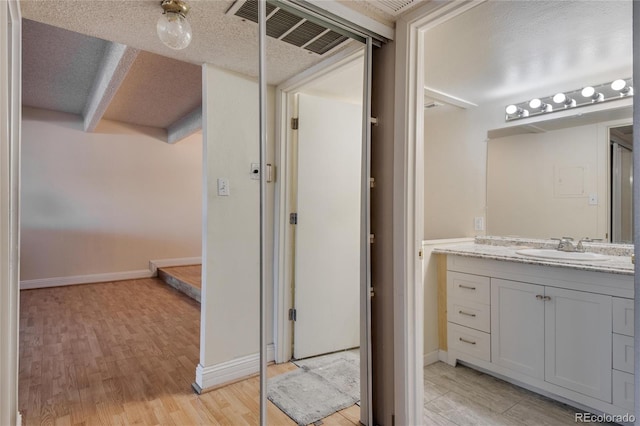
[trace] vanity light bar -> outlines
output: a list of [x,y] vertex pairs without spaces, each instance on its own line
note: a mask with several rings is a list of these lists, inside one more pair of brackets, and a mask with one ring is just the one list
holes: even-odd
[[588,86],[568,92],[563,92],[548,96],[537,98],[506,106],[505,111],[505,120],[507,122],[529,117],[561,111],[572,108],[578,108],[596,103],[607,102],[633,95],[632,78],[626,79],[619,79],[609,83],[602,84],[595,86]]

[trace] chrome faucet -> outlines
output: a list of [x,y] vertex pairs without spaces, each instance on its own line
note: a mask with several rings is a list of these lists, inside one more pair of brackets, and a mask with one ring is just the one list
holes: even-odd
[[559,241],[558,247],[556,249],[559,251],[569,252],[573,252],[577,251],[577,249],[573,242],[573,238],[569,237],[563,237],[561,238],[552,238],[552,240],[556,240]]
[[602,241],[602,239],[592,239],[588,237],[585,237],[579,241],[577,247],[576,246],[576,251],[581,252],[585,252],[586,250],[583,245],[583,242],[591,242]]

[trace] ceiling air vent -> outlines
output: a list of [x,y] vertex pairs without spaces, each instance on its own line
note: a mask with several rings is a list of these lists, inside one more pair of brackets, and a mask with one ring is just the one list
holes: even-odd
[[371,1],[372,5],[376,6],[390,14],[394,16],[398,16],[412,7],[420,3],[420,0],[375,0]]
[[[267,11],[267,24],[266,29],[267,35],[319,55],[323,55],[348,40],[348,37],[338,33],[319,24],[300,17],[285,10],[279,8],[267,2],[266,7]],[[237,0],[226,13],[237,16],[243,19],[257,23],[258,19],[258,0]]]

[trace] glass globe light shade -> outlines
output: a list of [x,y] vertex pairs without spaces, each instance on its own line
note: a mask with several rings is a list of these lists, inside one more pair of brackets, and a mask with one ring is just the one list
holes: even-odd
[[157,33],[161,41],[168,47],[177,50],[184,49],[190,44],[192,37],[192,32],[190,24],[182,14],[170,12],[167,12],[158,19],[157,26]]

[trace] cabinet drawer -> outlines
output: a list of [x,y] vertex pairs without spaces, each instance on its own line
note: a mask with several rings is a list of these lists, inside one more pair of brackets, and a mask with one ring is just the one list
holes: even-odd
[[634,303],[633,299],[615,298],[612,298],[613,320],[613,333],[623,334],[629,336],[634,336]]
[[448,298],[447,315],[448,321],[484,332],[490,332],[490,309],[489,305],[462,300]]
[[447,297],[450,298],[462,301],[463,300],[479,303],[488,304],[490,303],[490,279],[486,277],[449,271],[447,273]]
[[633,374],[634,372],[634,339],[631,337],[618,334],[613,334],[613,351],[612,349],[613,357],[613,369],[623,371]]
[[448,323],[448,344],[449,350],[453,350],[458,352],[467,354],[480,359],[490,362],[490,334],[452,323]]
[[633,412],[634,408],[634,376],[635,375],[615,370],[612,373],[613,395],[613,404],[620,407],[627,409]]

